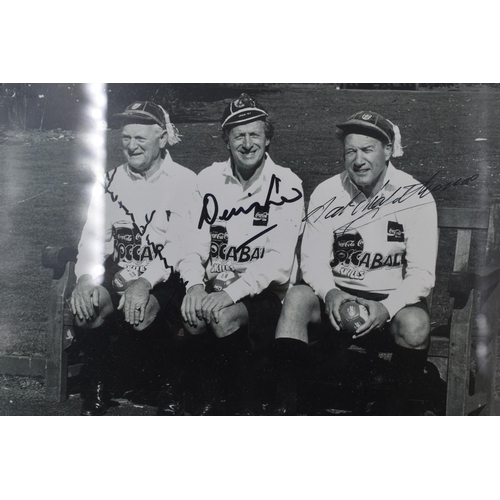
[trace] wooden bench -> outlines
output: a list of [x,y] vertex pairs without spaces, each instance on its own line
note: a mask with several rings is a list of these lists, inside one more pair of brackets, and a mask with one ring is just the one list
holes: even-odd
[[[452,302],[452,313],[450,321],[447,354],[448,361],[447,372],[447,392],[446,415],[467,415],[473,413],[484,415],[494,415],[494,409],[497,337],[499,332],[500,278],[500,205],[492,205],[490,210],[442,208],[438,210],[438,223],[440,231],[440,248],[444,229],[456,230],[456,241],[453,267],[448,284],[448,292]],[[473,232],[486,232],[485,245],[477,258],[482,262],[471,262],[471,246]],[[430,359],[436,352],[434,347],[443,341],[442,337],[433,336]]]
[[[452,231],[456,238],[453,266],[448,282],[447,296],[451,299],[451,317],[446,328],[439,328],[433,331],[432,344],[428,359],[438,367],[443,378],[447,380],[446,415],[494,414],[496,347],[499,323],[500,289],[500,205],[492,205],[489,210],[444,208],[437,209],[440,232],[440,250],[444,238],[450,237],[445,231]],[[49,299],[47,346],[46,397],[51,400],[64,401],[67,397],[67,376],[78,372],[68,367],[68,350],[73,342],[73,317],[68,301],[75,283],[74,264],[76,257],[76,249],[47,247],[42,258],[43,265],[54,270]],[[479,261],[472,262],[472,247],[473,235],[481,237],[481,232],[485,238],[485,246],[479,248]],[[442,271],[438,269],[438,278]]]
[[73,321],[74,317],[69,302],[70,297],[76,283],[74,269],[77,253],[77,249],[66,247],[49,247],[44,250],[42,257],[42,266],[53,269],[53,274],[49,292],[48,311],[47,346],[47,354],[45,384],[46,400],[63,402],[67,399],[68,365],[68,350],[72,345],[74,338]]

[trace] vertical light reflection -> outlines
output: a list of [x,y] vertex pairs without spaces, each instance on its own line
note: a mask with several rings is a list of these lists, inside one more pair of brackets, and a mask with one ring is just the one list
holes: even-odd
[[489,327],[486,316],[483,314],[479,314],[476,319],[476,323],[478,332],[478,338],[476,346],[476,361],[478,367],[483,367],[487,361],[488,350]]
[[[84,136],[86,140],[86,153],[85,164],[90,165],[95,179],[100,185],[104,185],[104,179],[106,167],[106,136],[107,124],[106,120],[107,104],[107,93],[106,84],[90,83],[92,84],[83,84],[87,104]],[[89,208],[87,220],[89,227],[89,234],[93,252],[93,268],[92,275],[97,279],[103,275],[102,257],[104,244],[104,220],[105,214],[104,191],[95,184],[92,194],[93,202]]]
[[[476,208],[480,209],[489,210],[491,201],[491,186],[493,185],[494,167],[491,162],[493,157],[490,147],[490,142],[488,140],[477,143],[478,147],[476,151],[477,156],[477,172],[471,172],[479,174],[478,195],[475,201]],[[488,340],[491,328],[484,314],[478,314],[476,320],[478,339],[476,346],[476,358],[477,366],[483,366],[488,360],[487,358],[489,350]],[[488,97],[488,94],[483,92],[482,99],[478,99],[477,105],[480,109],[477,112],[482,119],[477,130],[477,136],[489,139],[494,130]],[[486,265],[486,252],[480,252],[475,264],[480,268]],[[480,242],[481,248],[483,248],[484,243]]]

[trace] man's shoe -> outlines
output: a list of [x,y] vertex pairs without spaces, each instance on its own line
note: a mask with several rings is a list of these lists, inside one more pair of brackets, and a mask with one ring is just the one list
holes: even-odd
[[182,403],[178,401],[169,401],[171,402],[166,402],[158,404],[156,416],[183,416],[184,412]]
[[279,404],[281,405],[276,405],[270,408],[268,414],[270,416],[297,416],[297,412],[292,410],[292,409],[283,404]]
[[110,398],[109,393],[103,381],[98,379],[93,389],[86,392],[81,410],[80,415],[85,416],[100,416],[105,415],[110,405]]
[[163,388],[158,397],[157,404],[157,416],[180,416],[184,415],[184,409],[183,398],[174,396],[174,392],[173,388],[171,384],[166,384]]
[[205,402],[196,407],[192,414],[194,416],[221,416],[225,414],[221,409],[219,405],[214,402]]

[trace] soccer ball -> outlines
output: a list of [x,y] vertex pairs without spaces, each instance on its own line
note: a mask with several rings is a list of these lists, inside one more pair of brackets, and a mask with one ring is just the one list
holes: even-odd
[[364,324],[368,318],[369,314],[367,308],[363,305],[353,300],[347,300],[340,305],[339,312],[341,319],[341,325],[343,329],[351,333],[355,333],[358,327]]
[[218,274],[214,279],[212,288],[214,292],[218,292],[223,290],[238,279],[241,276],[237,272],[233,271],[226,271]]
[[112,285],[114,290],[121,296],[124,292],[139,276],[137,271],[129,268],[125,268],[115,274],[112,281]]

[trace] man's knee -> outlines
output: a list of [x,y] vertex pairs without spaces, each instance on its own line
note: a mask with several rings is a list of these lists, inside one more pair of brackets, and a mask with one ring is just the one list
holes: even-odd
[[205,322],[206,321],[199,321],[196,326],[192,326],[185,322],[183,325],[183,328],[189,335],[196,336],[205,334],[207,330],[207,326]]
[[320,315],[319,300],[312,289],[308,286],[304,285],[298,285],[289,289],[284,300],[282,312],[282,317],[287,318],[294,322],[298,322],[308,324],[311,322],[316,322],[320,320]]
[[76,327],[85,330],[95,329],[103,325],[107,318],[114,313],[114,309],[110,295],[105,288],[99,286],[99,303],[98,308],[94,307],[94,316],[88,320],[84,318],[80,319],[78,315],[74,315],[74,323]]
[[155,296],[151,295],[148,303],[146,308],[144,320],[138,324],[133,325],[134,330],[139,331],[143,331],[149,327],[157,318],[160,313],[161,308],[159,303]]
[[74,325],[80,329],[85,330],[89,330],[97,328],[103,325],[105,321],[105,318],[102,318],[99,314],[97,317],[89,320],[83,319],[81,319],[77,316],[74,317]]
[[415,307],[408,307],[399,311],[393,319],[391,325],[391,332],[396,343],[403,347],[418,349],[423,349],[427,347],[429,343],[430,333],[430,319],[428,313],[422,309]]
[[308,286],[302,285],[298,285],[289,289],[286,295],[275,335],[276,339],[283,338],[290,338],[302,341],[307,344],[308,342],[308,328],[310,324],[319,324],[321,321],[321,313],[319,300],[312,289]]
[[245,306],[239,303],[232,306],[222,309],[219,314],[219,322],[215,323],[213,320],[210,324],[210,328],[218,338],[223,338],[229,336],[248,323],[248,313]]
[[146,318],[144,321],[139,323],[140,324],[133,324],[132,326],[134,330],[140,332],[145,330],[150,327],[154,320],[152,322],[151,320],[147,321],[146,322]]

